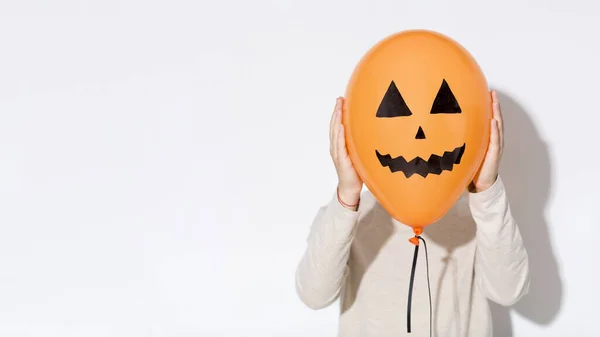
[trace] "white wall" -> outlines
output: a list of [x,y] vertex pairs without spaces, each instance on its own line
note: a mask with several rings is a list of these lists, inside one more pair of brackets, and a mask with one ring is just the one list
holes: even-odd
[[530,295],[512,310],[493,307],[497,336],[596,336],[600,278],[595,270],[600,257],[598,219],[593,211],[600,206],[599,146],[600,6],[595,0],[557,1],[294,1],[288,0],[220,1],[70,1],[66,0],[4,1],[0,4],[0,336],[178,336],[236,337],[243,336],[335,336],[337,307],[311,312],[297,299],[293,283],[295,267],[303,251],[310,223],[318,207],[331,197],[337,180],[328,153],[328,123],[335,96],[342,94],[353,67],[366,50],[384,36],[407,28],[435,29],[457,39],[472,52],[484,70],[492,87],[500,90],[506,122],[507,148],[502,172],[530,254],[533,282]]

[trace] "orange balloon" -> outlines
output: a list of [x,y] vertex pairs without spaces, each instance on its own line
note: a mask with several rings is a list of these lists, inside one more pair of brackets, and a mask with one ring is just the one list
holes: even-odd
[[398,221],[414,228],[416,234],[424,227],[436,222],[451,208],[468,186],[477,172],[487,151],[492,113],[491,98],[484,74],[470,53],[455,41],[439,33],[425,30],[409,30],[388,37],[373,46],[355,68],[347,87],[343,116],[348,152],[360,177],[382,206]]

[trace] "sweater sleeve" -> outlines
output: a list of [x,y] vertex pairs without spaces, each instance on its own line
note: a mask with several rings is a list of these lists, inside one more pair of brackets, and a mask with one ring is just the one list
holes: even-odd
[[340,293],[341,287],[348,271],[347,266],[352,241],[361,211],[360,206],[358,210],[354,211],[344,208],[338,201],[335,195],[326,206],[320,208],[312,224],[305,251],[297,267],[295,280],[297,293],[300,298],[308,307],[316,310],[327,307],[337,299]]
[[479,286],[487,298],[501,305],[508,306],[515,304],[528,292],[530,283],[528,257],[519,229],[515,220],[512,216],[504,185],[499,176],[495,183],[488,189],[482,192],[469,194],[469,204],[472,215],[477,225],[475,267],[475,276]]

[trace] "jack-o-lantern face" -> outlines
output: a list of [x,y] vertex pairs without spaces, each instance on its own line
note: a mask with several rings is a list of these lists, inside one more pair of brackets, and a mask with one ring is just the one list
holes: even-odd
[[[434,153],[427,157],[422,158],[418,156],[411,160],[407,160],[403,155],[393,157],[389,154],[382,154],[376,149],[376,154],[382,166],[388,167],[391,172],[403,172],[406,177],[410,177],[415,173],[424,177],[430,174],[441,174],[443,170],[451,171],[454,165],[459,164],[465,149],[466,145],[463,141],[463,144],[443,151],[439,151],[439,155]],[[394,82],[392,80],[377,110],[376,117],[381,118],[410,117],[412,113],[403,98]],[[460,106],[444,78],[431,107],[429,114],[460,114],[461,110]],[[424,129],[419,125],[418,129],[414,137],[416,139],[427,139]]]
[[436,221],[447,212],[460,196],[477,171],[487,148],[491,115],[491,100],[485,77],[472,56],[456,42],[440,34],[427,31],[408,31],[390,37],[380,42],[365,55],[355,70],[347,89],[343,121],[346,131],[348,150],[355,167],[369,189],[394,218],[412,227],[424,227]]

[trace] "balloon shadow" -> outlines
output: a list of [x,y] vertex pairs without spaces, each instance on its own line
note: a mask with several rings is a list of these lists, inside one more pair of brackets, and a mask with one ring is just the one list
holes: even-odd
[[538,133],[531,118],[517,102],[505,93],[498,91],[504,122],[504,151],[500,170],[500,174],[506,187],[513,215],[517,222],[528,253],[531,281],[529,293],[511,308],[502,307],[490,301],[494,328],[494,336],[513,337],[513,327],[510,310],[514,310],[527,319],[541,325],[548,325],[556,318],[561,308],[563,292],[563,287],[556,258],[552,248],[548,226],[544,213],[551,192],[552,178],[551,162],[548,146]]

